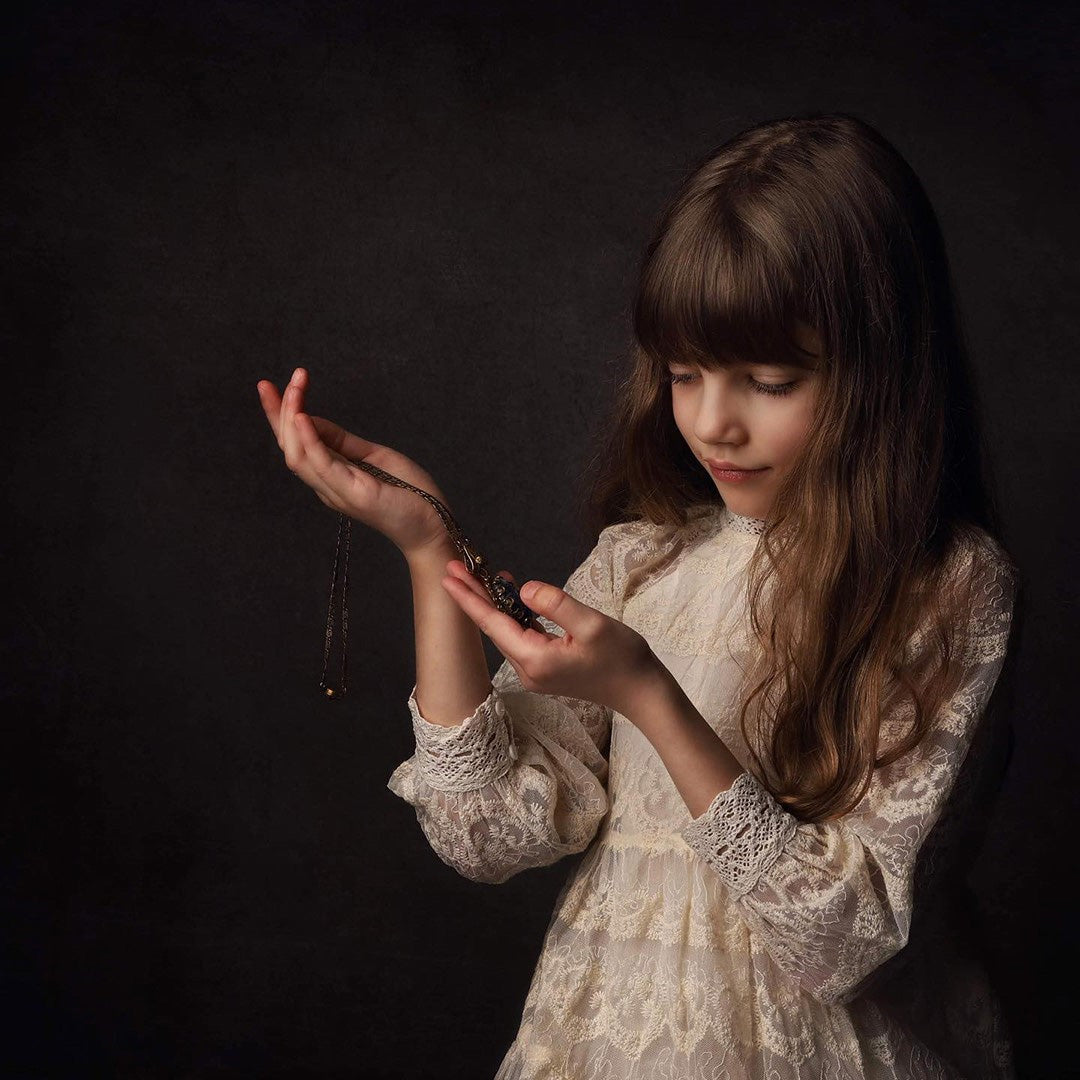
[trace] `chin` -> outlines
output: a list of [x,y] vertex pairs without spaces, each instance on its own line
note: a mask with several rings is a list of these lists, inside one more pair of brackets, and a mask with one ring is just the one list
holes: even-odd
[[767,510],[762,510],[759,506],[734,500],[725,499],[724,503],[731,512],[742,517],[762,519],[767,518]]

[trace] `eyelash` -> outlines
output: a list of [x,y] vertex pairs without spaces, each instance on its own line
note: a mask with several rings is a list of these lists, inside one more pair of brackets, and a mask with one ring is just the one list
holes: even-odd
[[[756,392],[777,396],[783,396],[791,393],[797,385],[797,380],[782,384],[770,384],[762,383],[748,376],[749,383]],[[674,384],[681,383],[693,377],[688,374],[669,374],[669,383]]]

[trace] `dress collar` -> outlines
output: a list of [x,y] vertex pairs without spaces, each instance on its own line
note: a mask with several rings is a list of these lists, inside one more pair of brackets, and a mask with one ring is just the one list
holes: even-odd
[[719,512],[719,516],[724,528],[751,535],[761,535],[766,531],[767,520],[737,515],[726,506],[721,506]]

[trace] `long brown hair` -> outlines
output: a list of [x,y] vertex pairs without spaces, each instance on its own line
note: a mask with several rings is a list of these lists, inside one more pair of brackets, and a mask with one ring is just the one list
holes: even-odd
[[[868,788],[874,769],[892,763],[920,742],[942,703],[954,692],[981,561],[957,555],[989,540],[1000,555],[966,351],[938,219],[918,178],[897,150],[869,125],[850,114],[812,114],[764,123],[739,133],[704,158],[684,181],[645,251],[632,308],[632,361],[606,428],[600,432],[583,508],[592,536],[611,523],[638,519],[682,527],[692,506],[722,499],[674,423],[667,364],[690,359],[708,368],[733,361],[804,362],[794,335],[799,322],[816,330],[823,345],[817,412],[799,457],[779,490],[748,568],[749,610],[762,658],[743,694],[741,723],[759,772],[778,800],[804,821],[829,821],[854,807]],[[898,693],[910,700],[912,721],[905,735],[880,753],[880,718]],[[937,666],[907,652],[915,627],[928,627]],[[755,739],[747,731],[750,715],[758,717]]]

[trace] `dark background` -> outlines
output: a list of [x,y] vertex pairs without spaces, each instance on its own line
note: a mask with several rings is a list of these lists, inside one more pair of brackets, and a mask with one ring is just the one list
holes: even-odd
[[258,378],[283,385],[298,362],[311,371],[310,409],[417,459],[434,473],[462,523],[501,567],[561,584],[593,544],[572,512],[591,428],[607,407],[627,346],[627,310],[638,258],[660,209],[692,161],[734,132],[764,119],[814,110],[852,111],[882,129],[921,175],[943,223],[977,369],[1008,547],[1024,572],[1025,627],[1019,653],[1015,751],[975,882],[1024,1076],[1069,1073],[1074,1001],[1049,980],[1075,977],[1075,892],[1060,884],[1074,860],[1077,402],[1074,20],[1066,5],[898,4],[466,5],[167,3],[32,4],[10,10],[3,37],[6,108],[4,202],[6,578],[3,908],[6,1076],[491,1077],[513,1034],[566,862],[493,888],[461,879],[428,848],[410,808],[384,786],[413,746],[405,700],[415,675],[408,573],[390,542],[359,525],[353,531],[349,696],[331,704],[317,691],[337,517],[286,469],[256,399]]

